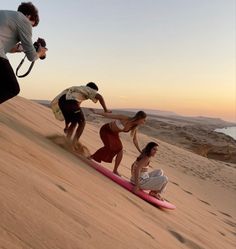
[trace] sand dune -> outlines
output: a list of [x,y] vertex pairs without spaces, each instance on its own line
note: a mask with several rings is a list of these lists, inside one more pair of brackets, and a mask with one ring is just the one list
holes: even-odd
[[[170,181],[164,197],[178,207],[175,211],[170,211],[158,209],[125,190],[100,174],[81,161],[73,154],[59,146],[58,142],[63,141],[62,128],[63,124],[54,119],[50,109],[20,97],[16,98],[0,106],[0,239],[0,248],[9,249],[45,249],[113,248],[117,249],[138,248],[142,249],[171,248],[175,249],[182,248],[201,249],[205,248],[222,249],[235,248],[236,244],[235,237],[236,216],[235,185],[236,174],[234,165],[208,159],[167,143],[158,140],[160,147],[159,153],[152,163],[153,168],[162,168],[168,176]],[[81,141],[92,153],[102,144],[97,133],[101,123],[88,122],[83,135]],[[137,155],[129,135],[121,134],[125,150],[124,158],[120,167],[120,171],[124,177],[129,178],[130,165]],[[146,142],[154,139],[139,133],[140,143],[143,147]],[[103,164],[111,169],[113,165]]]

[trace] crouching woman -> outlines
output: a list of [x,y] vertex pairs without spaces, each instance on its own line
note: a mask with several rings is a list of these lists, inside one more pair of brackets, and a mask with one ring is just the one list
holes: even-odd
[[131,171],[131,181],[134,185],[133,192],[136,193],[140,189],[146,190],[150,190],[149,194],[155,197],[160,200],[165,200],[161,197],[161,193],[163,193],[165,189],[168,182],[168,178],[164,174],[163,170],[161,169],[157,169],[151,172],[148,172],[149,165],[151,157],[154,157],[158,149],[158,144],[154,142],[149,142],[138,157],[137,157],[136,161],[132,164]]

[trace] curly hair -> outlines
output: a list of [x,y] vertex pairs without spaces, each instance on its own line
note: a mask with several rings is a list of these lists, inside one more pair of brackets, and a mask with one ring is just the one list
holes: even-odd
[[90,88],[95,90],[98,91],[98,87],[94,82],[90,82],[86,84],[87,87],[91,87]]
[[30,16],[30,20],[35,22],[33,26],[37,26],[39,22],[39,20],[38,9],[31,3],[33,2],[22,2],[18,7],[17,11],[21,12],[22,13],[26,16]]

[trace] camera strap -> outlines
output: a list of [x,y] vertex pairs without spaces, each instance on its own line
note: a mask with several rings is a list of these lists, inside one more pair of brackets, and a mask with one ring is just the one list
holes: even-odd
[[18,71],[24,62],[24,61],[26,57],[26,55],[21,61],[17,68],[16,69],[16,73],[17,77],[21,78],[27,76],[30,72],[33,67],[33,66],[35,62],[36,61],[31,62],[31,64],[28,69],[26,73],[22,75],[18,75]]

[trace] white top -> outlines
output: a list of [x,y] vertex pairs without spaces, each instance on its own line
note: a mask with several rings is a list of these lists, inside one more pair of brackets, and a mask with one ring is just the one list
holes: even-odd
[[59,107],[58,102],[61,96],[65,95],[66,93],[66,99],[69,100],[75,100],[79,102],[80,103],[85,100],[90,99],[95,103],[97,102],[96,96],[97,92],[97,91],[87,86],[75,86],[68,88],[63,91],[52,100],[50,105],[55,116],[57,120],[63,121],[64,119],[63,115]]
[[69,100],[75,100],[81,103],[81,102],[85,100],[90,99],[95,103],[97,102],[96,96],[97,92],[97,91],[87,86],[74,86],[69,88],[66,94],[66,99]]
[[121,122],[120,120],[115,120],[114,122],[118,129],[122,131],[122,129],[123,131],[125,127],[124,126]]

